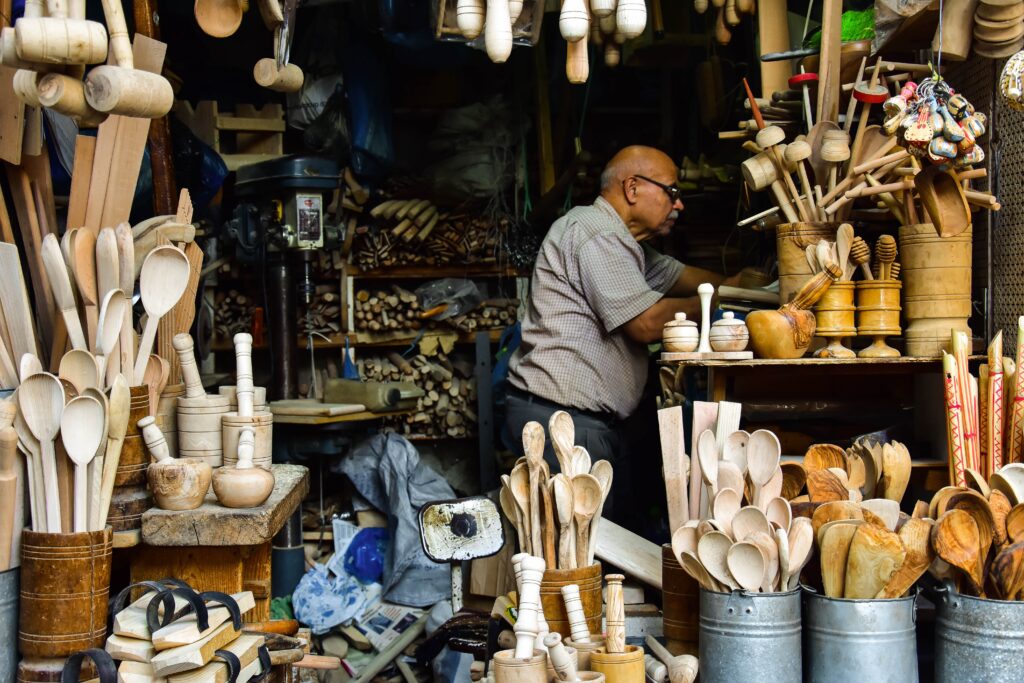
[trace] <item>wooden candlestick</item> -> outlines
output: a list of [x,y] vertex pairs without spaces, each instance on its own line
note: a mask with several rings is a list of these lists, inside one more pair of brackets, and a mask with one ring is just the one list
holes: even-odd
[[256,63],[253,70],[254,79],[258,85],[277,92],[296,92],[300,90],[304,81],[304,75],[300,67],[294,64],[287,64],[282,68],[278,70],[275,59],[270,58],[263,58]]
[[504,63],[510,55],[512,47],[512,37],[511,20],[509,10],[508,0],[487,0],[487,8],[484,27],[485,50],[493,63]]
[[713,286],[709,283],[702,283],[698,288],[698,295],[700,299],[701,309],[701,329],[700,340],[697,351],[699,353],[708,353],[712,352],[709,339],[710,335],[711,300],[715,290]]
[[581,600],[579,587],[576,583],[562,586],[561,591],[565,605],[572,641],[579,643],[585,643],[590,642],[589,628],[586,619]]
[[625,653],[625,611],[622,584],[624,576],[620,574],[609,574],[604,577],[607,583],[606,606],[606,648],[609,653]]
[[456,24],[463,36],[468,40],[474,40],[479,36],[482,31],[484,26],[485,4],[485,0],[458,0],[456,7]]
[[251,356],[252,348],[252,336],[247,333],[238,333],[233,337],[236,357],[236,393],[239,417],[253,417],[253,402],[254,394]]
[[562,681],[577,681],[577,670],[563,644],[560,633],[549,633],[544,639],[544,644],[547,648],[552,666],[557,675],[558,679]]
[[539,629],[538,616],[540,609],[540,585],[546,565],[543,559],[527,555],[521,559],[521,575],[522,585],[519,595],[518,616],[514,629],[516,640],[515,654],[517,658],[527,659],[532,656],[536,637]]

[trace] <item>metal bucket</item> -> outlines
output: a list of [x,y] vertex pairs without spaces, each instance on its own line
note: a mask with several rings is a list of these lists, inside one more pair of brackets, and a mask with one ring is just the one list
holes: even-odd
[[0,649],[0,681],[14,681],[16,673],[18,660],[17,648],[14,646],[17,641],[19,612],[18,613],[19,595],[19,569],[12,569],[0,573],[0,643],[5,644]]
[[828,598],[804,587],[803,600],[804,650],[808,655],[804,662],[804,680],[810,683],[863,683],[901,683],[918,680],[916,637],[916,595],[898,599],[860,600]]
[[699,650],[701,683],[726,683],[761,680],[776,683],[800,683],[802,675],[801,656],[801,602],[799,589],[783,593],[756,594],[738,590],[728,594],[700,590]]
[[1009,683],[1021,681],[1021,654],[1024,650],[1024,602],[1004,601],[977,598],[959,594],[952,586],[937,590],[933,599],[936,605],[935,644],[935,683]]

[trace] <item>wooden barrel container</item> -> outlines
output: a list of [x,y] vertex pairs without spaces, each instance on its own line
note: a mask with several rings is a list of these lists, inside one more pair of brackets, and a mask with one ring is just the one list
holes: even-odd
[[[254,393],[253,400],[254,412],[258,413],[267,409],[266,392],[266,387],[253,387]],[[237,412],[237,398],[235,385],[225,385],[218,388],[219,395],[228,397],[231,411]]]
[[806,256],[806,246],[815,245],[822,239],[835,241],[838,227],[838,223],[804,222],[778,224],[776,231],[779,283],[780,303],[789,303],[793,296],[813,275]]
[[29,658],[66,657],[86,648],[104,647],[106,634],[107,606],[111,572],[112,530],[109,526],[102,531],[64,534],[41,533],[23,530],[18,648],[23,656]]
[[855,314],[856,310],[855,299],[856,283],[852,281],[837,281],[832,284],[819,300],[814,308],[816,323],[816,332],[820,337],[831,334],[849,336],[856,335]]
[[941,238],[931,223],[901,226],[899,232],[899,250],[902,270],[900,276],[904,284],[903,300],[904,304],[906,353],[911,356],[940,357],[943,350],[948,350],[952,330],[970,332],[967,321],[971,314],[972,272],[972,227],[957,236]]
[[902,283],[898,280],[857,281],[857,332],[861,335],[900,335],[900,292]]
[[625,653],[608,653],[605,648],[600,648],[591,653],[591,670],[604,674],[606,679],[607,683],[639,683],[645,680],[644,655],[643,648],[633,645],[625,645]]
[[130,414],[118,464],[108,517],[108,523],[115,532],[141,529],[141,515],[152,506],[152,499],[147,487],[146,473],[151,459],[146,448],[137,422],[149,414],[148,385],[130,387]]
[[222,433],[223,447],[222,462],[223,466],[234,466],[237,462],[238,439],[243,428],[249,426],[253,428],[255,436],[255,442],[253,460],[254,465],[269,470],[272,462],[273,417],[270,412],[258,413],[251,417],[240,417],[234,411],[222,415]]
[[221,417],[229,411],[229,398],[222,396],[208,396],[192,399],[178,398],[178,445],[179,457],[202,459],[213,467],[221,467],[223,450]]
[[493,668],[496,683],[548,683],[547,664],[547,656],[544,650],[534,649],[534,655],[528,659],[522,659],[516,658],[514,649],[496,652],[493,659]]
[[[19,663],[16,680],[17,683],[59,683],[66,658],[46,658],[44,659],[24,659]],[[91,659],[84,658],[77,680],[81,683],[99,683],[95,666]]]
[[668,649],[674,654],[695,654],[697,648],[699,628],[699,585],[680,565],[674,555],[670,544],[664,544],[662,548],[663,614],[663,627]]
[[603,606],[602,591],[602,571],[600,563],[596,563],[580,569],[549,569],[544,572],[540,591],[541,603],[550,631],[560,633],[564,639],[570,637],[571,631],[561,591],[562,586],[573,584],[579,585],[581,602],[590,633],[602,633],[601,622]]
[[171,457],[178,457],[177,434],[177,400],[185,395],[185,384],[179,384],[167,386],[160,397],[156,414],[157,422],[163,432]]
[[571,647],[577,652],[577,665],[579,671],[590,670],[590,659],[592,652],[605,645],[604,635],[591,633],[590,636],[590,642],[582,643],[577,643],[568,637],[564,642],[566,648]]

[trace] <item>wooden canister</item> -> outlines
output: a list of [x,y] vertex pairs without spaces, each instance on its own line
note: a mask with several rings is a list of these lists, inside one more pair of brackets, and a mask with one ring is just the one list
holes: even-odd
[[238,439],[243,427],[252,427],[255,435],[255,446],[253,460],[254,465],[269,470],[272,461],[273,415],[268,412],[258,413],[251,417],[240,417],[234,412],[229,412],[222,416],[222,431],[223,449],[222,462],[223,466],[234,466],[237,462]]
[[177,418],[177,400],[185,395],[185,384],[179,384],[167,386],[160,397],[156,414],[157,422],[164,436],[171,457],[178,457]]
[[[17,683],[59,683],[66,660],[66,658],[47,658],[43,659],[24,659],[19,663],[16,679]],[[82,663],[80,671],[76,680],[80,683],[99,683],[95,666],[91,659],[85,658]]]
[[851,281],[837,281],[832,284],[821,297],[814,308],[816,323],[816,333],[822,336],[829,334],[837,334],[845,336],[851,336],[856,334],[855,315],[856,310],[855,299],[856,282]]
[[41,533],[23,530],[18,649],[25,658],[65,657],[88,648],[104,646],[106,634],[107,605],[111,571],[112,530],[109,526],[102,531],[62,534]]
[[624,653],[608,653],[605,648],[599,648],[591,653],[591,670],[605,674],[607,683],[640,683],[645,680],[644,655],[643,648],[633,645],[626,645]]
[[900,292],[902,283],[898,280],[857,281],[857,332],[861,335],[900,335]]
[[663,614],[663,628],[668,648],[674,655],[687,654],[696,654],[698,641],[699,625],[699,585],[681,566],[674,555],[670,544],[664,544],[662,548]]
[[793,296],[813,275],[810,265],[807,261],[806,246],[815,245],[821,240],[835,241],[838,227],[838,223],[804,222],[796,222],[777,225],[776,230],[779,281],[780,303],[784,304],[789,302]]
[[[267,410],[266,391],[266,387],[253,387],[254,392],[253,403],[255,413]],[[219,395],[228,397],[230,404],[230,411],[237,411],[238,406],[235,385],[225,385],[218,388]]]
[[179,457],[202,459],[212,467],[221,467],[223,451],[221,417],[229,411],[229,398],[222,396],[208,395],[191,399],[182,397],[178,399],[178,445]]
[[604,647],[605,643],[603,635],[590,633],[590,642],[582,643],[578,643],[569,638],[564,641],[565,646],[573,648],[577,654],[577,667],[579,671],[590,670],[590,659],[592,652],[599,648]]
[[548,683],[547,664],[547,655],[543,650],[535,649],[532,657],[528,659],[522,659],[516,658],[514,649],[499,651],[494,655],[493,662],[494,675],[496,683]]
[[108,519],[108,523],[115,532],[141,529],[141,515],[152,506],[152,499],[147,487],[146,473],[150,460],[137,423],[149,414],[148,385],[130,387],[130,410],[128,422],[116,473]]
[[602,572],[600,562],[587,567],[576,569],[549,569],[544,572],[540,591],[541,603],[550,631],[560,633],[564,639],[572,635],[561,591],[563,585],[578,584],[580,591],[580,597],[590,633],[600,633],[603,606],[602,591]]
[[931,223],[901,226],[899,232],[899,248],[901,264],[900,278],[904,284],[903,301],[906,329],[904,334],[907,356],[940,357],[943,350],[948,350],[952,330],[970,332],[967,322],[972,312],[971,293],[973,229],[969,228],[959,235],[943,238],[939,236]]

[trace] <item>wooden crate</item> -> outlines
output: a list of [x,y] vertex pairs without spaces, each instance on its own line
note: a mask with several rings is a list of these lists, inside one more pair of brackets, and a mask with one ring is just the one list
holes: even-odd
[[216,101],[201,101],[194,107],[187,101],[177,100],[174,105],[173,111],[190,129],[194,134],[220,154],[231,172],[242,166],[283,156],[283,134],[286,128],[283,107],[279,104],[268,104],[260,108],[247,104],[237,104],[234,112],[221,112]]

